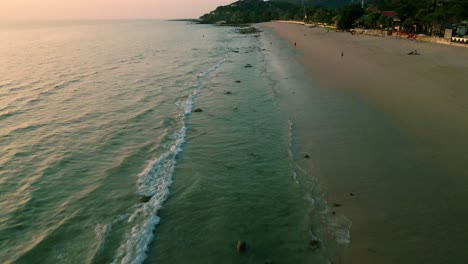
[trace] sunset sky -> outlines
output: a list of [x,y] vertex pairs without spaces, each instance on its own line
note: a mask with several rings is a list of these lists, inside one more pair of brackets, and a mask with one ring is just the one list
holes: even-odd
[[0,20],[11,20],[58,19],[108,19],[167,18],[196,18],[205,13],[212,10],[218,6],[228,4],[236,0],[0,0]]

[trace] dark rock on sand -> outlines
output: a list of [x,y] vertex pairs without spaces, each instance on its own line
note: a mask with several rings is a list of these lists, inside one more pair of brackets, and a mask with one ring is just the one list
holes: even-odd
[[200,108],[198,108],[193,111],[194,112],[202,112],[204,111]]
[[341,204],[337,203],[333,204],[333,207],[341,207]]
[[354,196],[355,195],[352,191],[351,193],[350,191],[349,196]]
[[310,155],[309,154],[306,154],[305,153],[304,158],[309,159],[310,157]]
[[239,240],[237,243],[236,247],[238,252],[241,253],[246,251],[247,249],[247,245],[245,241]]

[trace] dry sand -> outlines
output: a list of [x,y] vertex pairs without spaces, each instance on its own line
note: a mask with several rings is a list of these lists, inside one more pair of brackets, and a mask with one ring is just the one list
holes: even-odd
[[[322,28],[310,28],[300,25],[272,22],[260,25],[286,40],[302,54],[297,58],[304,66],[312,81],[318,84],[321,89],[355,94],[373,110],[382,112],[390,121],[395,123],[407,142],[401,156],[401,166],[392,173],[382,173],[382,177],[372,178],[379,169],[367,175],[329,175],[322,173],[320,179],[327,189],[326,199],[330,202],[344,200],[345,205],[338,209],[352,221],[351,238],[352,242],[341,262],[346,263],[371,263],[375,264],[396,263],[468,263],[468,243],[465,237],[468,233],[468,48],[429,43],[421,43],[389,37],[354,36],[348,33],[332,32]],[[347,197],[349,189],[357,192],[356,198]],[[312,147],[305,136],[303,140],[305,148]],[[407,54],[416,49],[421,55],[411,56]],[[304,131],[303,135],[311,134],[315,131]],[[369,155],[369,167],[373,166]]]

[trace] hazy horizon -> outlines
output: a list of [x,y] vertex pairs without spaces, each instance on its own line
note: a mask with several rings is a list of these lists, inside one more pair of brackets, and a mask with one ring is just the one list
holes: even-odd
[[124,19],[171,19],[196,18],[214,9],[218,6],[235,2],[235,0],[206,0],[202,3],[192,0],[185,1],[181,0],[164,1],[162,0],[90,0],[71,0],[66,2],[58,0],[44,0],[40,1],[34,0],[5,0],[0,2],[0,20],[101,20]]

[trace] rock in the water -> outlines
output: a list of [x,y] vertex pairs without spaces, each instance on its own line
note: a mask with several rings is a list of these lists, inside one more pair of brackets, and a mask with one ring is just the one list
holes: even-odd
[[232,95],[232,92],[228,91],[226,92],[225,93],[225,94],[230,95]]
[[224,165],[225,168],[230,169],[234,169],[236,168],[232,165]]
[[352,192],[348,195],[352,196],[356,195]]
[[310,157],[310,155],[309,154],[306,154],[305,153],[304,158],[309,159]]
[[146,203],[154,196],[141,196],[139,200],[141,203]]
[[234,81],[237,83],[241,83],[241,81],[239,80]]
[[200,108],[198,108],[193,111],[194,112],[202,112],[204,111]]
[[239,109],[237,107],[232,110],[237,111],[239,110]]
[[238,33],[243,34],[251,34],[255,33],[262,32],[262,31],[256,28],[252,27],[247,27],[243,28],[239,28],[238,31],[237,29]]
[[334,211],[332,211],[332,215],[336,215],[336,212]]
[[309,241],[309,248],[313,249],[311,250],[315,250],[318,249],[320,246],[320,242],[318,240],[314,239],[313,239]]
[[248,68],[254,67],[250,64],[247,64],[243,67]]
[[341,207],[341,204],[337,203],[333,204],[334,207]]
[[246,251],[247,249],[247,245],[245,241],[240,240],[237,242],[237,246],[236,247],[238,252],[241,253]]

